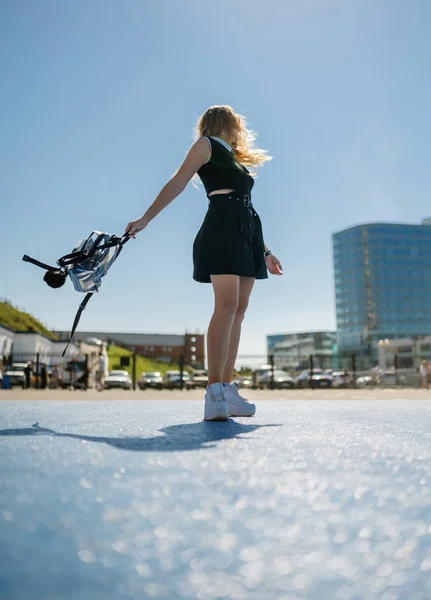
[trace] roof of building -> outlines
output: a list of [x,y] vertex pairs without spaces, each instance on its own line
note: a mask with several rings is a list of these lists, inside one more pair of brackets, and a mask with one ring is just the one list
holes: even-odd
[[370,228],[381,226],[400,227],[410,227],[420,229],[425,229],[431,227],[431,222],[427,222],[427,219],[424,219],[421,223],[413,222],[409,223],[403,222],[391,222],[387,221],[369,222],[364,222],[349,226],[337,231],[332,234],[334,236],[354,229],[359,228],[365,227]]
[[[163,346],[167,345],[174,346],[183,346],[185,342],[185,335],[169,334],[135,333],[131,332],[103,332],[77,331],[73,339],[85,341],[88,338],[97,338],[103,341],[109,341],[114,344],[116,342],[138,346]],[[61,339],[67,339],[70,333],[69,331],[55,331],[55,334]]]
[[4,325],[1,325],[0,323],[0,330],[2,329],[9,333],[15,334],[15,331]]
[[300,335],[304,335],[309,334],[307,335],[313,336],[317,334],[336,334],[336,330],[330,329],[325,329],[321,330],[312,330],[314,331],[309,330],[293,332],[286,332],[270,334],[267,334],[267,338],[278,337],[285,336],[283,337],[288,337]]

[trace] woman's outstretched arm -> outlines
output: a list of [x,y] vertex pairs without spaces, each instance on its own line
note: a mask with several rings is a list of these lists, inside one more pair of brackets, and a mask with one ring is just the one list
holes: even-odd
[[161,190],[154,201],[146,211],[143,216],[127,224],[125,232],[130,234],[133,238],[139,232],[143,230],[148,224],[152,220],[178,196],[183,192],[189,182],[202,165],[209,161],[210,155],[210,147],[206,140],[201,138],[194,143],[182,164],[176,173],[166,184]]

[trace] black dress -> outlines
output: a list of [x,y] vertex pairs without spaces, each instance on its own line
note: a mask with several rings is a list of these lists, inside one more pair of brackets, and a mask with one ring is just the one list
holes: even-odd
[[261,221],[251,202],[251,190],[255,182],[245,167],[236,161],[233,152],[216,139],[208,138],[212,150],[211,159],[197,171],[208,194],[217,189],[234,189],[232,193],[212,195],[209,199],[209,206],[202,225],[195,239],[193,246],[194,279],[199,282],[211,283],[211,275],[230,274],[258,279],[264,279],[268,277],[264,253],[264,245]]

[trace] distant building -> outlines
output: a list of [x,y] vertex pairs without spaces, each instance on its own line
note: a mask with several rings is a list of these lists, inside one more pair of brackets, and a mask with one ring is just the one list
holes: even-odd
[[313,355],[313,366],[325,369],[338,368],[337,356],[336,331],[309,331],[311,332],[287,333],[281,334],[267,335],[267,348],[268,358],[273,354],[275,365],[282,368],[297,369],[308,368],[310,364],[310,355]]
[[[203,368],[205,360],[204,345],[204,335],[188,333],[182,335],[170,334],[125,333],[117,332],[103,332],[77,331],[74,337],[74,341],[85,341],[92,338],[96,338],[100,340],[105,341],[109,344],[122,346],[144,356],[168,363],[178,363],[182,355],[186,364],[198,368]],[[62,341],[67,340],[70,334],[70,331],[54,331],[55,335]]]
[[346,356],[352,353],[374,363],[377,359],[377,349],[379,340],[431,335],[431,219],[423,219],[421,224],[373,223],[350,227],[333,235],[333,248],[338,344],[340,354]]
[[0,361],[2,362],[9,357],[12,352],[13,343],[15,335],[14,331],[4,326],[0,325]]
[[412,338],[410,337],[404,338],[379,340],[376,347],[377,353],[377,362],[380,368],[384,369],[391,369],[395,367],[395,357],[397,357],[397,367],[401,369],[409,369],[413,368],[418,369],[422,360],[431,361],[431,336],[416,336]]
[[[37,361],[42,364],[52,365],[62,361],[61,356],[66,344],[64,342],[54,341],[43,334],[34,331],[16,332],[4,326],[0,325],[0,363],[20,362]],[[73,343],[68,346],[66,357],[76,356],[79,351],[78,347]]]

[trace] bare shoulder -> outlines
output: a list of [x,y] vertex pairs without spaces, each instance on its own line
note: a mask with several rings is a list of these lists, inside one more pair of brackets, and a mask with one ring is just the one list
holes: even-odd
[[189,165],[193,165],[197,169],[204,164],[210,160],[211,156],[211,146],[206,138],[200,138],[194,142],[189,151],[186,157],[184,162]]
[[190,151],[193,151],[197,155],[205,159],[205,163],[210,159],[212,150],[211,144],[208,138],[203,137],[196,140],[192,147]]
[[176,181],[181,185],[185,187],[199,169],[211,159],[211,148],[207,138],[200,138],[193,143],[180,167],[174,176]]

